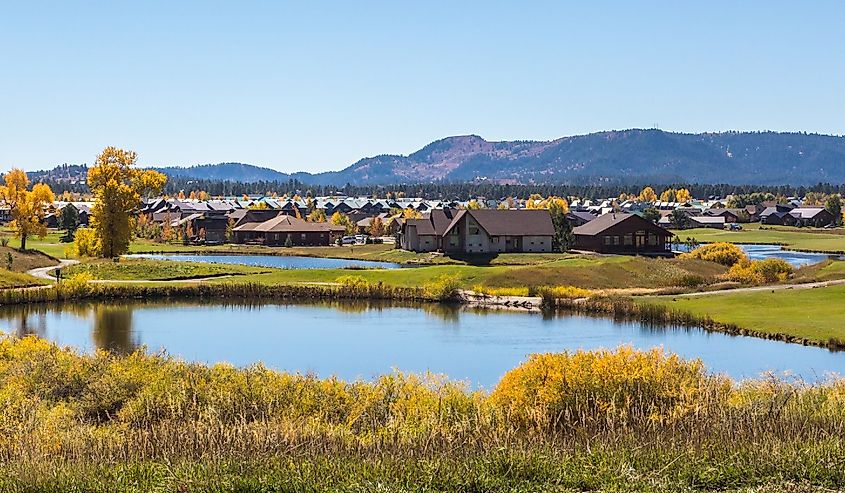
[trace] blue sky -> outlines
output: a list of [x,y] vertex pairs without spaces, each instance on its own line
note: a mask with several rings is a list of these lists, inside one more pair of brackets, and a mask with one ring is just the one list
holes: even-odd
[[35,170],[63,163],[90,162],[105,145],[136,149],[143,165],[179,165],[239,161],[290,171],[338,170],[365,156],[386,153],[410,153],[433,140],[450,135],[476,133],[490,140],[546,139],[601,130],[657,126],[673,131],[776,130],[845,134],[845,2],[793,2],[609,2],[386,1],[330,2],[236,1],[44,2],[35,0],[3,4],[0,21],[0,171],[17,166]]

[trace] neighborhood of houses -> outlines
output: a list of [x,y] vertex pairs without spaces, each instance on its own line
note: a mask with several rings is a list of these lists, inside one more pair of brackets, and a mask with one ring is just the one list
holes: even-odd
[[[324,246],[364,241],[376,220],[380,223],[381,237],[375,241],[396,243],[397,247],[411,251],[456,254],[523,252],[551,252],[556,231],[548,210],[533,208],[525,201],[492,201],[477,199],[470,202],[429,200],[420,198],[377,199],[362,197],[333,196],[310,199],[257,197],[204,200],[161,198],[146,200],[137,213],[146,223],[182,231],[186,242],[213,244],[229,243],[274,246]],[[726,207],[727,200],[712,199],[682,202],[644,202],[636,200],[571,200],[566,218],[571,228],[572,249],[604,253],[655,255],[671,255],[672,229],[699,228],[740,229],[743,223],[757,222],[766,225],[826,227],[837,222],[833,214],[821,206],[805,206],[797,199],[731,208]],[[75,207],[80,225],[88,225],[92,204],[88,202],[55,202],[44,216],[47,227],[58,228],[61,209]],[[313,221],[305,219],[318,208],[326,219],[340,212],[350,221],[340,226],[327,220]],[[7,212],[0,208],[0,220],[8,220]]]

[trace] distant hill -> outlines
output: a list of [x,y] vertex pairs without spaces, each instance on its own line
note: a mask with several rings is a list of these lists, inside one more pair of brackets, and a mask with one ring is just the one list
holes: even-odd
[[338,172],[315,175],[320,183],[341,185],[348,182],[354,184],[425,182],[442,180],[453,182],[480,180],[520,183],[574,183],[643,182],[666,183],[676,182],[754,184],[815,184],[820,182],[845,183],[845,137],[798,133],[742,132],[687,134],[637,129],[602,132],[547,141],[489,142],[476,135],[449,137],[435,142],[407,156],[385,155],[364,159]]
[[[307,184],[342,186],[348,183],[355,185],[445,182],[493,181],[499,183],[605,184],[686,182],[770,185],[812,185],[820,182],[845,183],[845,137],[802,133],[740,132],[690,134],[667,132],[654,129],[600,132],[545,141],[513,141],[491,142],[475,135],[449,137],[436,141],[409,155],[382,155],[365,158],[339,171],[312,174],[303,172],[290,174],[242,163],[225,163],[183,167],[157,168],[172,177],[245,182],[298,180]],[[59,167],[54,171],[67,180],[77,168]],[[39,177],[49,177],[52,172],[34,172]]]
[[221,163],[217,164],[208,164],[185,167],[176,167],[154,168],[157,170],[173,177],[202,179],[216,181],[238,181],[248,183],[263,181],[287,181],[291,176],[273,169],[240,163]]

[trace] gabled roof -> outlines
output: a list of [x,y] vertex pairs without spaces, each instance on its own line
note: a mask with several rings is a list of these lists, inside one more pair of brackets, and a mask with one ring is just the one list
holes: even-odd
[[671,232],[635,214],[621,213],[608,213],[597,218],[583,225],[573,229],[574,235],[593,236],[598,235],[615,226],[625,223],[632,223],[631,226],[665,236],[674,236]]
[[811,219],[815,217],[827,209],[816,207],[801,207],[793,209],[788,213],[792,216],[801,219]]
[[466,214],[471,217],[491,236],[553,236],[555,232],[549,211],[544,209],[520,210],[479,209],[481,210],[461,210],[441,235],[446,235]]
[[689,219],[695,223],[704,224],[720,224],[725,225],[725,217],[721,216],[690,216]]
[[338,231],[346,229],[342,226],[333,225],[329,223],[309,222],[287,215],[282,214],[263,222],[251,222],[243,224],[234,228],[235,231],[274,232],[319,232]]
[[415,226],[418,235],[431,235],[442,236],[449,227],[456,215],[464,211],[459,211],[451,209],[434,209],[427,213],[420,219],[408,219],[405,223],[408,227]]
[[597,216],[589,212],[583,211],[571,211],[566,215],[573,217],[583,220],[587,222],[594,220]]

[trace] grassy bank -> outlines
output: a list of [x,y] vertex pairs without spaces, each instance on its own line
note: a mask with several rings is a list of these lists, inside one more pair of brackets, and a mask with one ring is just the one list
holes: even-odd
[[[453,276],[461,288],[468,289],[480,284],[493,288],[530,288],[544,286],[570,285],[591,289],[636,288],[655,288],[696,285],[714,282],[716,277],[725,272],[725,268],[717,264],[694,260],[662,259],[651,259],[639,257],[570,256],[564,259],[533,265],[499,265],[483,266],[461,265],[442,265],[400,269],[381,269],[355,270],[354,274],[370,282],[405,287],[419,286],[444,276]],[[334,282],[338,277],[350,274],[348,269],[314,269],[310,270],[278,270],[267,274],[239,277],[231,282],[253,282],[269,284],[283,284],[317,282]]]
[[83,279],[68,279],[59,284],[41,289],[14,289],[0,290],[0,305],[8,305],[32,303],[46,303],[64,301],[88,301],[138,298],[147,300],[162,299],[187,299],[224,301],[230,299],[246,300],[256,303],[269,300],[291,300],[298,301],[344,299],[355,300],[394,300],[401,301],[438,300],[451,296],[452,290],[447,285],[438,291],[441,283],[434,282],[426,286],[414,287],[397,287],[380,284],[370,284],[353,282],[329,285],[273,285],[250,283],[224,283],[156,282],[133,284],[127,283],[103,284],[87,282]]
[[209,367],[141,353],[81,355],[32,337],[20,340],[0,339],[0,394],[5,412],[0,415],[0,491],[39,491],[567,491],[807,491],[845,487],[845,385],[840,381],[811,386],[772,380],[739,383],[708,374],[701,364],[656,352],[618,351],[535,356],[507,374],[492,392],[473,392],[443,377],[391,374],[366,382],[349,382],[273,372],[259,365],[241,369],[222,364]]
[[701,242],[713,243],[720,242],[770,244],[781,245],[796,250],[835,253],[845,253],[845,230],[841,229],[835,230],[778,226],[762,226],[758,224],[743,224],[743,230],[739,231],[720,230],[708,228],[700,228],[672,231],[683,240],[689,237]]
[[691,314],[697,317],[705,317],[722,324],[729,324],[767,334],[783,334],[816,342],[824,345],[831,341],[840,343],[845,342],[845,310],[842,305],[845,298],[845,286],[840,285],[811,289],[792,289],[769,291],[737,292],[726,291],[703,296],[649,297],[643,301]]
[[152,280],[156,281],[173,280],[184,280],[200,278],[249,275],[261,274],[270,272],[275,269],[253,267],[237,265],[228,265],[193,262],[181,262],[147,259],[122,258],[118,263],[111,260],[95,260],[65,268],[62,273],[67,277],[82,273],[88,275],[93,279],[102,280]]

